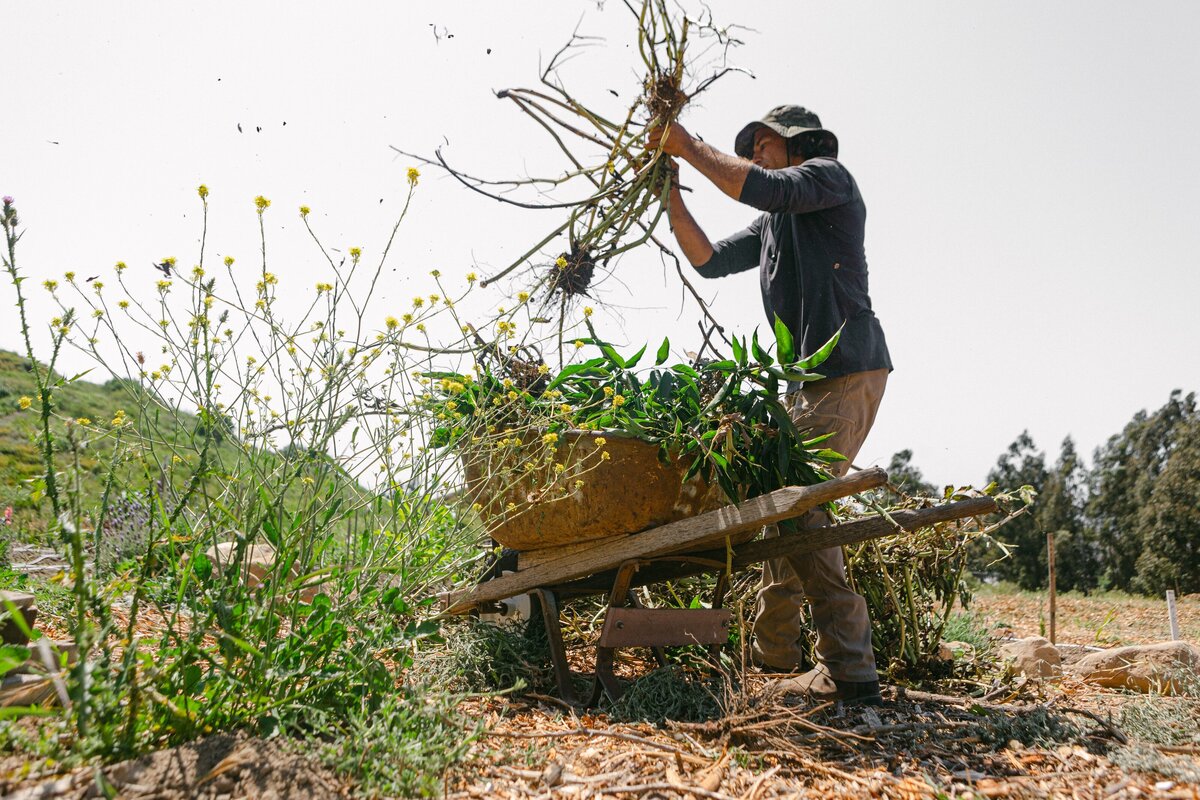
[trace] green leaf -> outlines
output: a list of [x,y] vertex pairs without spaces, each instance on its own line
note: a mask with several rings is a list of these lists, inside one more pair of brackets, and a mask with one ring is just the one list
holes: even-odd
[[658,349],[656,355],[656,360],[655,365],[660,366],[666,361],[669,356],[669,338],[665,338]]
[[193,571],[201,581],[206,583],[210,581],[213,571],[213,564],[206,554],[198,553],[193,560]]
[[738,337],[735,335],[731,337],[731,343],[734,360],[737,364],[744,365],[747,363],[746,353],[744,345],[739,341]]
[[567,379],[581,373],[592,370],[604,363],[604,359],[600,358],[596,358],[583,363],[573,364],[567,366],[553,379],[547,387],[547,391],[553,389],[559,386]]
[[774,329],[777,347],[777,354],[781,364],[791,364],[795,357],[794,342],[791,332],[779,316],[775,314],[774,323]]
[[788,372],[785,371],[778,374],[781,379],[793,382],[809,382],[824,379],[825,375],[818,373],[810,373]]
[[841,327],[832,337],[813,354],[807,358],[793,365],[795,368],[807,370],[817,366],[824,362],[832,352],[840,337],[842,329]]
[[597,344],[610,363],[620,369],[626,368],[626,362],[616,351],[611,345],[597,342]]
[[754,357],[758,363],[769,366],[773,363],[773,359],[762,347],[759,342],[756,328],[753,333],[752,340],[752,350]]
[[0,646],[0,675],[4,675],[25,663],[30,657],[30,649],[21,645],[9,644]]
[[624,367],[630,369],[634,368],[643,356],[648,346],[644,345],[635,354],[624,360]]
[[679,364],[672,367],[672,371],[677,374],[685,376],[693,380],[693,381],[700,378],[700,373],[690,366],[683,364]]

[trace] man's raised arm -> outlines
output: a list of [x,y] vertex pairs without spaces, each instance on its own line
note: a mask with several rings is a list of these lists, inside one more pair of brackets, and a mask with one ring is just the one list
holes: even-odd
[[750,161],[725,153],[690,135],[687,130],[677,123],[672,123],[665,131],[658,129],[650,133],[649,143],[653,148],[661,144],[664,153],[670,156],[681,158],[696,169],[724,193],[735,200],[740,200],[743,187],[751,166]]

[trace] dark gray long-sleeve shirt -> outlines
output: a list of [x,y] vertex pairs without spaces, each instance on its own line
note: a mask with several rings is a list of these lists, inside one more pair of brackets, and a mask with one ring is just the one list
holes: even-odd
[[804,358],[819,349],[840,327],[843,333],[830,358],[816,370],[828,378],[892,366],[882,328],[872,309],[868,291],[868,273],[864,247],[866,209],[854,178],[837,159],[817,156],[797,166],[771,171],[752,165],[739,200],[765,212],[747,228],[714,244],[714,255],[696,270],[705,278],[715,278],[759,267],[763,303],[769,322],[777,314],[793,334],[797,353]]

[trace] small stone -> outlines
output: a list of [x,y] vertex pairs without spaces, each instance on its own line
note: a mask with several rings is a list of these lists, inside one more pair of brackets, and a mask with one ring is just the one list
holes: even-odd
[[1061,656],[1056,647],[1043,637],[1030,637],[1005,644],[1000,650],[1001,657],[1009,663],[1014,673],[1036,680],[1055,678],[1061,675]]
[[939,643],[937,656],[938,660],[949,662],[964,658],[970,658],[974,653],[974,647],[968,643],[959,641],[946,641]]

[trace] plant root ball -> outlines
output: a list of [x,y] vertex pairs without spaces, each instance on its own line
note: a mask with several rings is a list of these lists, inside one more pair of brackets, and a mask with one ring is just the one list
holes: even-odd
[[688,101],[689,97],[680,87],[678,81],[674,75],[666,72],[660,72],[647,80],[645,87],[645,105],[651,116],[652,120],[660,122],[669,122],[674,120]]
[[580,295],[587,296],[587,292],[595,273],[596,263],[587,249],[573,248],[571,252],[562,254],[550,268],[551,272],[548,279],[550,293],[560,292],[566,300]]

